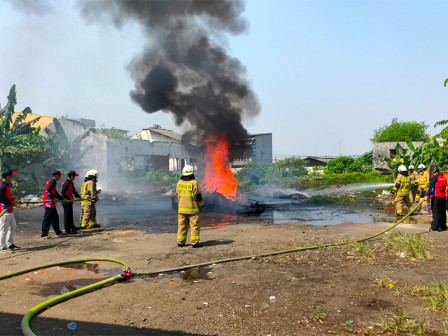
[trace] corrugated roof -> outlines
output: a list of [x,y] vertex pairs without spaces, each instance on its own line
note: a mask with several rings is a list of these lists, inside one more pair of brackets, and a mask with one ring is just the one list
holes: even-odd
[[[182,135],[175,132],[174,131],[160,128],[149,128],[146,130],[160,134],[164,136],[169,137],[180,142],[182,141]],[[200,147],[200,143],[196,140],[194,139],[190,139],[189,144],[198,147]]]
[[[58,119],[56,117],[52,117],[30,113],[26,117],[24,122],[28,122],[33,120],[38,119],[32,126],[38,128],[36,127],[40,127],[42,129],[43,129],[52,123],[53,123],[54,119]],[[18,116],[24,114],[21,112],[15,112],[12,116],[13,123],[15,120]]]

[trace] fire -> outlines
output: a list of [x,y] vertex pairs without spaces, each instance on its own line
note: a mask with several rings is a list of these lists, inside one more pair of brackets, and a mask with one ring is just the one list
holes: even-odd
[[230,168],[229,155],[229,144],[224,134],[217,136],[210,136],[205,142],[206,144],[204,162],[205,160],[205,172],[203,180],[204,189],[211,192],[217,192],[228,198],[232,198],[236,197],[238,181],[234,175]]

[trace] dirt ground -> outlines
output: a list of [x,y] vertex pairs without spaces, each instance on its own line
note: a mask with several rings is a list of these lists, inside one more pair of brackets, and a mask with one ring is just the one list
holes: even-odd
[[[0,275],[60,261],[99,257],[115,258],[126,262],[133,272],[141,273],[164,273],[154,277],[138,277],[97,290],[51,307],[32,319],[31,328],[38,335],[272,335],[365,335],[367,322],[379,323],[383,319],[391,317],[398,307],[416,319],[427,318],[426,335],[442,334],[448,315],[429,310],[422,298],[412,295],[410,287],[448,278],[448,232],[427,232],[429,218],[423,216],[414,224],[403,224],[383,235],[368,242],[368,252],[359,252],[356,245],[317,249],[205,266],[185,272],[165,274],[163,270],[200,263],[242,256],[248,256],[364,237],[386,229],[393,223],[347,224],[324,227],[296,224],[239,224],[201,230],[203,248],[177,247],[175,233],[150,234],[133,228],[123,227],[94,229],[76,236],[41,240],[38,219],[29,219],[36,224],[19,225],[15,243],[23,248],[14,254],[0,254]],[[121,273],[120,265],[107,262],[91,263],[45,269],[0,281],[0,335],[21,335],[20,322],[26,312],[43,301],[63,293]],[[387,237],[397,231],[423,234],[432,257],[425,259],[412,259],[386,249]],[[77,322],[77,328],[72,331],[67,328],[69,322]]]

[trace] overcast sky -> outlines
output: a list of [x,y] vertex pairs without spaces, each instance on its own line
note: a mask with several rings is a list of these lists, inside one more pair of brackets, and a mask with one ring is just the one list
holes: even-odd
[[[436,121],[448,119],[448,88],[442,85],[448,75],[448,1],[420,0],[349,1],[335,0],[248,0],[243,15],[249,23],[248,31],[238,36],[229,36],[221,42],[230,55],[237,58],[246,66],[248,79],[261,104],[261,113],[252,120],[244,120],[244,125],[250,133],[273,133],[273,152],[275,157],[317,155],[358,155],[371,150],[371,138],[375,129],[387,124],[395,117],[402,121],[423,121],[430,125],[428,132],[434,135],[439,129],[432,128]],[[144,112],[130,100],[129,92],[135,87],[127,68],[132,59],[141,53],[146,42],[139,24],[126,24],[120,29],[99,20],[98,24],[88,24],[81,18],[75,0],[0,0],[0,103],[3,107],[11,85],[16,84],[18,102],[16,110],[20,111],[29,105],[36,114],[95,119],[98,126],[113,127],[128,130],[130,135],[154,124],[182,133],[182,128],[176,127],[171,115],[161,112],[150,114]]]

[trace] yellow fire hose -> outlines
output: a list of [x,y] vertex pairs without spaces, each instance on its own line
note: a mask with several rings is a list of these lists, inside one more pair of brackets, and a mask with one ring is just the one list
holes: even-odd
[[[362,238],[349,241],[311,246],[262,254],[223,259],[162,270],[146,273],[139,273],[133,274],[124,262],[116,259],[104,258],[80,259],[60,262],[36,267],[2,276],[0,276],[0,281],[6,279],[37,270],[56,266],[89,261],[108,261],[121,264],[124,268],[123,274],[118,275],[70,292],[56,297],[46,301],[34,307],[26,313],[22,320],[21,325],[22,332],[26,336],[37,336],[31,329],[29,325],[32,318],[41,311],[49,306],[54,305],[72,298],[117,282],[125,280],[135,276],[151,276],[163,273],[168,273],[204,266],[235,261],[252,259],[314,249],[345,245],[365,241],[379,236],[392,229],[401,223],[417,209],[419,208],[424,201],[424,198],[402,218],[388,228],[378,233]],[[4,210],[0,215],[1,216],[8,210]],[[43,203],[41,202],[31,202],[34,203]]]

